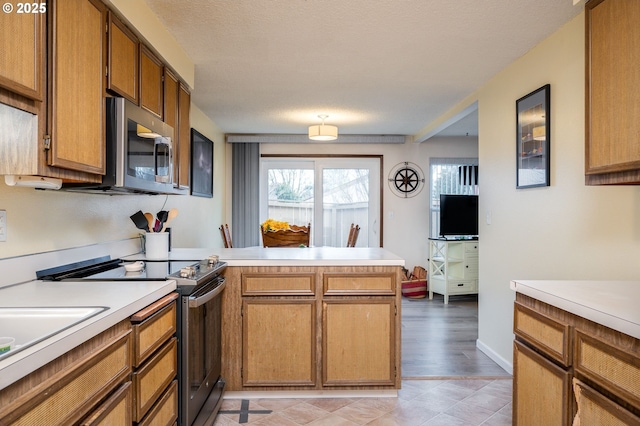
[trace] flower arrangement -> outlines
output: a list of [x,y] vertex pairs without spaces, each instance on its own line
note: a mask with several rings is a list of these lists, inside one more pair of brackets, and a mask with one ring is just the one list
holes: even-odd
[[281,230],[290,230],[291,228],[288,222],[284,221],[276,221],[270,218],[261,224],[262,229],[265,233],[269,231],[274,232]]

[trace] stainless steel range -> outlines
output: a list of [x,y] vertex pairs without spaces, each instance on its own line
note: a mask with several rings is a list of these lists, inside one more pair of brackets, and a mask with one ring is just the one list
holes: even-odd
[[226,264],[211,257],[209,259],[184,268],[168,277],[176,280],[181,295],[178,312],[179,319],[178,336],[180,346],[179,367],[179,401],[180,425],[187,426],[209,425],[213,423],[222,402],[225,382],[221,375],[221,359],[222,355],[221,342],[222,330],[221,325],[222,319],[221,296],[225,286],[225,279],[219,274],[226,268]]
[[225,382],[221,375],[221,309],[222,293],[225,287],[225,280],[222,274],[227,264],[218,260],[216,255],[198,262],[189,261],[125,262],[118,259],[112,260],[108,256],[36,272],[38,279],[59,281],[63,280],[84,281],[157,280],[172,279],[177,282],[177,291],[180,295],[177,307],[177,335],[179,347],[178,359],[179,413],[178,425],[183,426],[196,426],[213,424],[222,400]]

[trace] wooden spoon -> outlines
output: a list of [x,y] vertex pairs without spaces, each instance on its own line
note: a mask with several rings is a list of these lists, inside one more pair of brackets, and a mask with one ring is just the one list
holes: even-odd
[[155,223],[155,219],[153,215],[154,214],[148,213],[150,212],[145,212],[144,215],[146,219],[148,224],[149,232],[153,232]]
[[160,232],[165,232],[167,226],[178,214],[178,209],[173,208],[168,211],[167,219],[163,225],[163,226]]

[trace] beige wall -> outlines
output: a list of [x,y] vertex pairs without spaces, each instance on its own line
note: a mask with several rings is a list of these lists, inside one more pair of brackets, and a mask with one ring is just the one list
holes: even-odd
[[[588,187],[584,185],[584,12],[501,72],[479,91],[479,158],[481,174],[480,185],[480,243],[479,345],[511,365],[512,359],[512,314],[514,294],[508,287],[511,279],[638,279],[640,275],[640,187]],[[515,190],[515,100],[548,83],[551,88],[551,187]],[[486,224],[486,212],[491,211],[491,225]]]
[[[405,259],[406,267],[410,269],[417,265],[427,267],[429,227],[429,163],[431,157],[477,157],[478,153],[477,138],[434,138],[422,144],[378,144],[368,145],[346,144],[261,144],[261,154],[341,154],[384,155],[384,170],[382,176],[384,193],[383,210],[383,242],[386,249]],[[400,198],[391,191],[388,184],[389,174],[396,165],[407,161],[417,164],[425,174],[426,182],[422,190],[417,196],[410,198]]]

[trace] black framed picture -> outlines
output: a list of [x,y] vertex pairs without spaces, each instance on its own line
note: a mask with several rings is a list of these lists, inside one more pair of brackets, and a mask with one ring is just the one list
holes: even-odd
[[524,188],[550,186],[550,85],[548,84],[516,100],[517,126],[516,142],[517,146],[516,159],[517,167],[516,188]]
[[214,143],[195,129],[191,128],[191,195],[212,198],[213,196],[213,153]]

